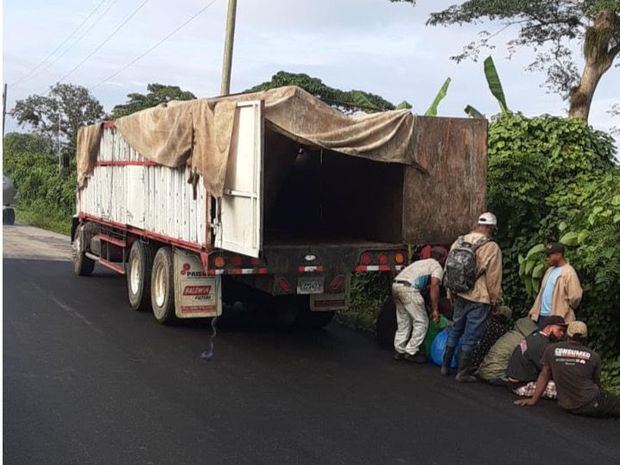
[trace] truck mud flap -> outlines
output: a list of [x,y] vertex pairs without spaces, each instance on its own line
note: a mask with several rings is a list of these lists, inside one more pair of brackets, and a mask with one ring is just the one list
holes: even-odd
[[194,318],[219,316],[222,312],[222,295],[221,276],[210,277],[205,274],[200,258],[197,254],[183,250],[175,249],[174,254],[175,298],[175,315],[179,318]]

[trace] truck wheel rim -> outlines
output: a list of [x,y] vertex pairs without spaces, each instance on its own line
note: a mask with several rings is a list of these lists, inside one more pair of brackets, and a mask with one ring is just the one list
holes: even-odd
[[142,282],[142,264],[138,257],[134,256],[131,261],[130,270],[131,270],[130,279],[131,290],[133,294],[137,294],[139,292]]
[[156,269],[155,280],[155,301],[156,305],[160,308],[164,305],[166,294],[166,274],[162,265],[158,265]]
[[74,256],[77,260],[81,252],[81,235],[79,231],[78,232],[73,243],[73,248]]

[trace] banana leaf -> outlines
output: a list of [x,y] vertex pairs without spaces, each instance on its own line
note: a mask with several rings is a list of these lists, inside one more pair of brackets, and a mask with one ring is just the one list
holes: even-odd
[[472,106],[471,105],[467,105],[464,110],[466,114],[473,118],[485,118],[485,116],[479,111]]
[[504,114],[509,112],[500,79],[491,55],[484,60],[484,70],[486,78],[489,88],[491,92],[497,100],[500,106],[501,110]]
[[451,78],[448,77],[439,90],[435,98],[430,106],[425,113],[425,116],[437,116],[438,106],[439,104],[445,97],[451,81]]

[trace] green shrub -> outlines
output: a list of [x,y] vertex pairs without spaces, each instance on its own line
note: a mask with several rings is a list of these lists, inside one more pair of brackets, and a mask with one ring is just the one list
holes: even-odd
[[615,148],[611,137],[606,133],[594,130],[582,121],[549,116],[529,118],[517,114],[501,116],[493,120],[489,129],[488,208],[497,214],[499,223],[498,240],[502,248],[504,261],[504,299],[518,316],[526,314],[533,302],[544,267],[544,255],[532,248],[545,242],[561,240],[569,245],[567,257],[578,273],[584,290],[583,302],[577,312],[577,318],[586,322],[590,330],[590,343],[605,359],[604,380],[608,388],[620,390],[620,168],[614,161]]
[[29,134],[11,133],[4,138],[4,173],[11,178],[18,192],[17,219],[19,221],[63,233],[68,233],[70,226],[70,220],[75,210],[75,196],[76,176],[74,163],[68,174],[59,175],[58,160],[52,152],[52,143],[44,137],[36,134]]

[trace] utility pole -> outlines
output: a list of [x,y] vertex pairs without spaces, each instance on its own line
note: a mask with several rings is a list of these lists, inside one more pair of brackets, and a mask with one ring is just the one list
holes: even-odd
[[222,96],[229,95],[230,91],[231,72],[233,51],[234,36],[236,16],[236,10],[237,0],[228,0],[228,9],[226,27],[226,33],[224,49],[222,75],[221,88],[220,93]]
[[4,84],[3,99],[3,108],[2,129],[2,134],[4,140],[5,128],[6,108],[6,103],[8,87],[7,83]]
[[63,175],[63,166],[61,154],[61,147],[60,136],[61,132],[60,127],[61,129],[60,122],[60,111],[58,114],[57,139],[57,154],[59,162],[59,175]]

